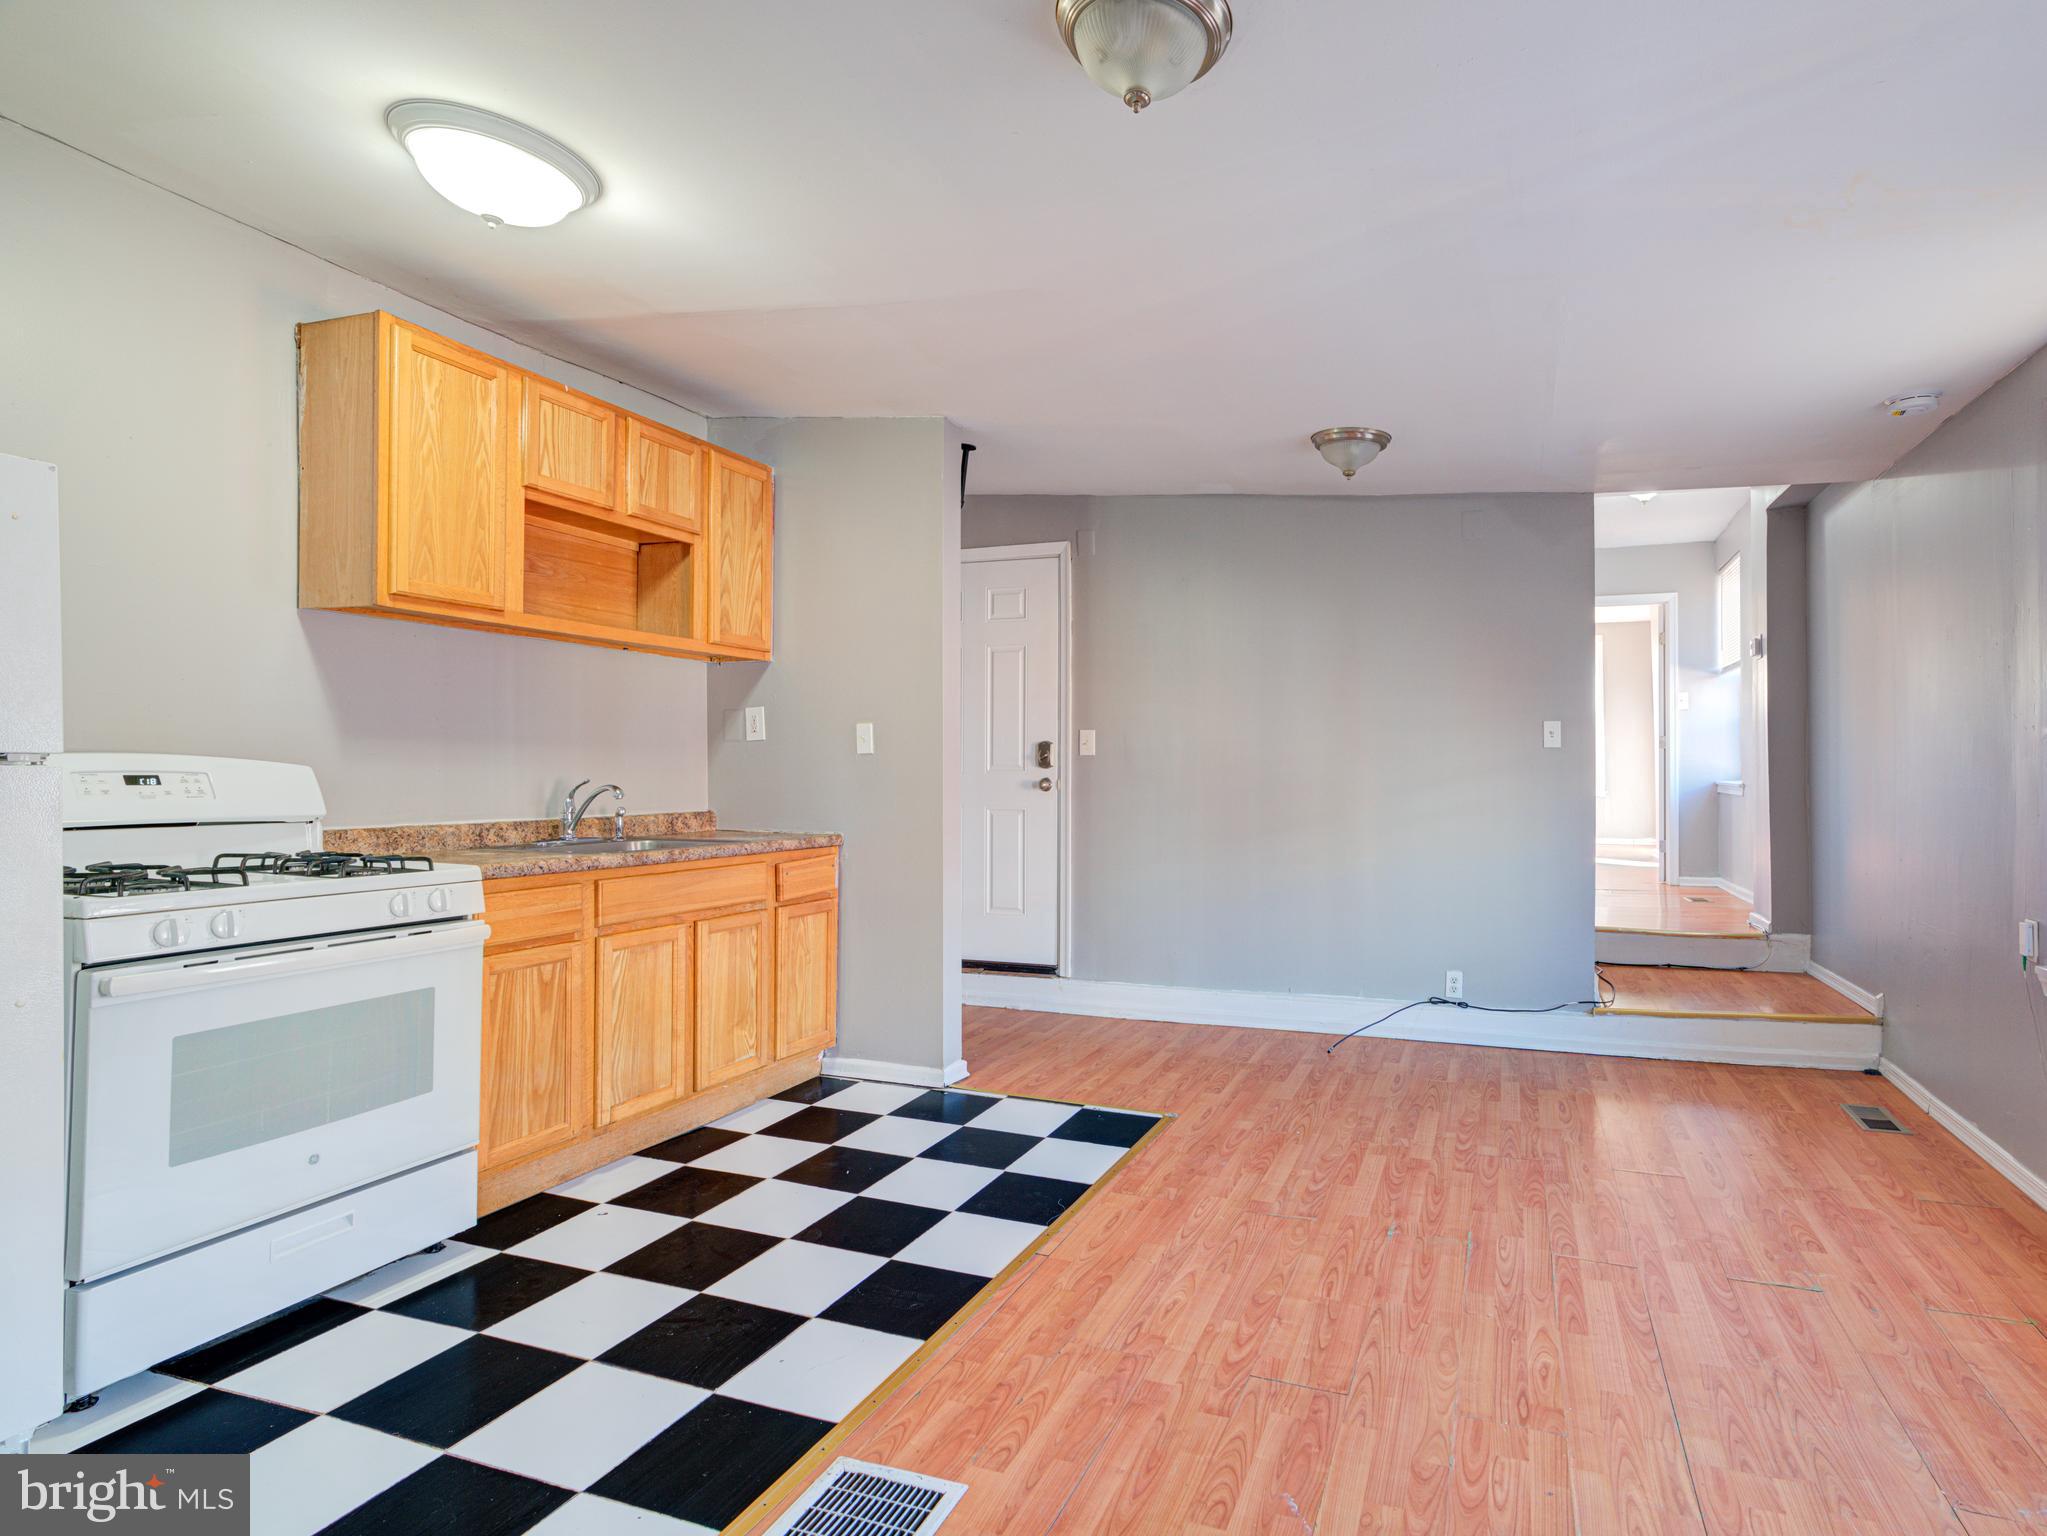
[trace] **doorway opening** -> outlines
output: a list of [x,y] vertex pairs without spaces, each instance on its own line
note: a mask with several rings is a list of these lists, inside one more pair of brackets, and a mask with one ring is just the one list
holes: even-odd
[[1671,639],[1676,633],[1676,593],[1650,593],[1597,598],[1594,609],[1594,709],[1595,885],[1602,926],[1614,911],[1626,911],[1676,885],[1679,867],[1676,744],[1671,706],[1675,691]]
[[1069,975],[1071,827],[1071,546],[1063,542],[968,549],[961,552],[961,953],[966,970]]

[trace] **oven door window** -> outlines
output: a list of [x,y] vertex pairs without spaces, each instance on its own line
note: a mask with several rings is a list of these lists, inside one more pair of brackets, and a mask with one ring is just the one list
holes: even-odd
[[430,1093],[434,1082],[434,994],[431,988],[415,988],[398,994],[316,1008],[177,1036],[171,1042],[167,1161],[175,1167],[341,1121]]

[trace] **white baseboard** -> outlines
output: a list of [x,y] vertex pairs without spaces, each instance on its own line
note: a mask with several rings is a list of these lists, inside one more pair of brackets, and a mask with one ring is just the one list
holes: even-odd
[[1919,1107],[1978,1155],[2038,1206],[2047,1209],[2047,1179],[2029,1169],[1979,1127],[1936,1096],[1913,1076],[1887,1057],[1877,1063],[1883,1075],[1894,1083]]
[[942,1068],[869,1059],[841,1057],[827,1052],[819,1068],[823,1075],[886,1082],[914,1086],[943,1087],[959,1081],[969,1074],[965,1060],[957,1060]]
[[1884,994],[1870,992],[1809,959],[1805,971],[1826,985],[1846,996],[1879,1018],[1883,1015]]
[[1718,876],[1680,876],[1675,883],[1680,886],[1719,889],[1745,902],[1753,903],[1753,891]]
[[[1880,1026],[1749,1019],[1670,1019],[1567,1011],[1538,1015],[1493,1014],[1446,1005],[1423,1005],[1368,1029],[1362,1037],[1660,1059],[1859,1070],[1876,1064],[1881,1044]],[[1390,1013],[1401,1001],[1325,995],[1258,993],[1047,977],[981,974],[964,977],[963,1000],[972,1005],[1112,1018],[1296,1031],[1339,1036]]]

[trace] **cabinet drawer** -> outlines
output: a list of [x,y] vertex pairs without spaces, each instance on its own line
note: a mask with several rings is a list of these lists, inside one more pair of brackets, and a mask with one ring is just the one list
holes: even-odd
[[589,883],[580,881],[553,886],[533,887],[496,892],[485,883],[485,918],[492,930],[488,946],[492,950],[546,940],[575,938],[587,928]]
[[766,902],[770,895],[770,867],[760,863],[732,864],[717,863],[653,874],[616,877],[597,882],[597,919],[600,926],[667,916],[685,912]]
[[836,853],[820,858],[788,861],[778,866],[777,901],[785,903],[831,894],[837,890]]

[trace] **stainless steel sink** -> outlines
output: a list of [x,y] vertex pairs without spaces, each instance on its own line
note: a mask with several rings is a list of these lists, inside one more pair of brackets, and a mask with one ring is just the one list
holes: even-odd
[[755,842],[759,837],[748,834],[707,834],[693,837],[649,837],[621,839],[584,837],[544,839],[522,844],[506,845],[525,851],[552,853],[607,854],[650,852],[671,849]]

